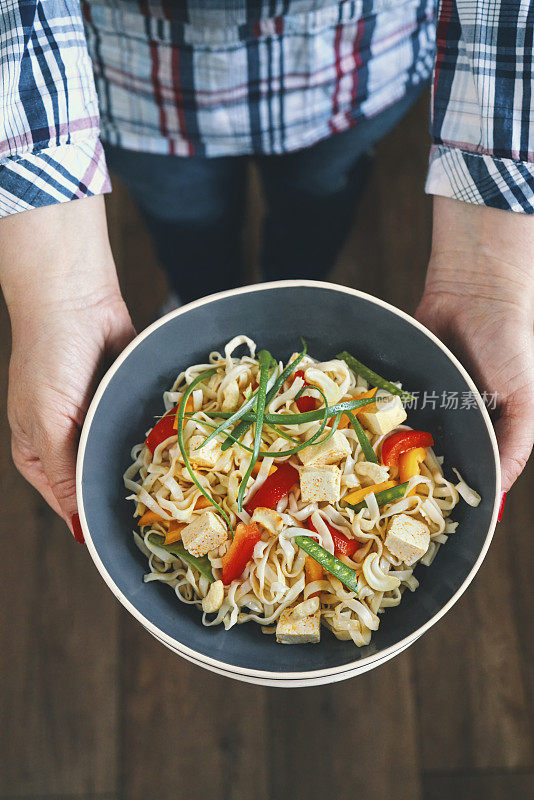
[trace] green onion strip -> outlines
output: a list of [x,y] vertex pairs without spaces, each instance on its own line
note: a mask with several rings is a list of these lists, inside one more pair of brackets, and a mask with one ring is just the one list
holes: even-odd
[[248,480],[257,461],[260,452],[262,431],[266,400],[266,392],[270,366],[273,359],[270,353],[263,349],[258,355],[260,371],[259,384],[257,395],[255,423],[254,447],[252,457],[239,487],[237,499],[238,510],[241,512],[243,507],[243,500]]
[[[269,391],[267,392],[265,402],[266,407],[274,399],[285,382],[295,369],[307,352],[306,344],[303,340],[303,349],[292,362],[288,363]],[[232,437],[229,435],[222,445],[222,450],[225,451],[231,446],[236,439],[240,439],[247,431],[254,420],[248,419],[240,422],[232,432]]]
[[230,519],[224,510],[213,499],[200,483],[197,478],[190,464],[189,457],[184,444],[183,437],[183,428],[185,413],[185,408],[188,398],[199,383],[211,376],[216,372],[216,367],[209,369],[197,376],[185,390],[177,412],[177,430],[178,444],[187,470],[194,484],[201,492],[210,503],[221,515],[227,523],[233,536],[233,531]]
[[[321,420],[325,409],[316,409],[318,410],[296,414],[283,414],[279,413],[269,414],[264,414],[264,423],[269,424],[298,425]],[[354,400],[341,402],[328,407],[328,418],[333,417],[340,413],[360,408],[371,403],[370,398],[361,398]],[[207,416],[215,418],[227,419],[231,416],[229,412],[209,411],[203,411]],[[243,418],[244,422],[254,423],[256,414],[248,412]],[[195,412],[186,412],[185,416],[191,417]],[[235,429],[231,434],[235,437]],[[313,387],[318,390],[318,387]]]
[[[234,423],[241,419],[247,411],[251,410],[256,405],[258,397],[259,389],[256,393],[252,394],[250,398],[235,412],[232,413],[231,416],[218,426],[196,449],[197,450],[203,447],[220,433],[224,431]],[[223,445],[222,450],[226,449]],[[271,361],[273,360],[271,356]]]

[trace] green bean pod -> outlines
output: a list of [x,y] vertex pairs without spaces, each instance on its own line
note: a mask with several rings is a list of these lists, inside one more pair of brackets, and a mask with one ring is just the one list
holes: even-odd
[[191,554],[179,543],[174,543],[167,545],[157,539],[165,539],[158,534],[152,533],[147,537],[150,542],[171,554],[176,556],[186,563],[197,569],[209,582],[213,583],[215,579],[212,572],[211,564],[207,556],[201,557],[196,557]]
[[359,361],[346,351],[343,351],[335,357],[339,359],[344,360],[352,371],[365,379],[371,385],[395,395],[400,396],[404,402],[411,401],[415,399],[412,395],[383,378]]
[[[386,504],[403,498],[404,497],[408,486],[408,482],[406,482],[384,490],[375,494],[375,496],[378,506],[382,506]],[[341,504],[357,512],[368,507],[366,503],[365,498],[357,504],[353,505],[349,503],[345,504],[341,500]]]
[[357,593],[359,590],[357,576],[356,572],[335,556],[327,551],[313,539],[311,537],[298,535],[294,539],[295,543],[324,568],[328,572],[338,579],[349,589]]
[[378,458],[361,424],[356,416],[350,411],[346,412],[346,414],[349,419],[358,439],[367,462],[378,463]]

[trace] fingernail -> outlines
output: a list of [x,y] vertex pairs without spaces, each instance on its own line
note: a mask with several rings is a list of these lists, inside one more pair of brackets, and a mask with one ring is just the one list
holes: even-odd
[[77,513],[72,516],[71,520],[71,524],[73,529],[73,534],[76,541],[80,544],[85,544],[84,538],[78,513]]
[[498,515],[498,522],[500,522],[502,518],[504,510],[506,498],[506,492],[501,492],[501,497]]

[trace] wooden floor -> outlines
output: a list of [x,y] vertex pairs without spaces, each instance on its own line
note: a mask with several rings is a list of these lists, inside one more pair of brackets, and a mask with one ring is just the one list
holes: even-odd
[[[509,496],[505,516],[478,577],[456,607],[418,643],[391,662],[362,677],[329,687],[291,691],[257,688],[218,677],[185,662],[156,642],[119,606],[101,580],[87,553],[11,466],[5,404],[9,343],[8,319],[3,306],[0,310],[0,467],[1,482],[0,591],[0,797],[65,800],[172,800],[178,798],[220,800],[313,800],[321,798],[376,800],[524,800],[534,796],[534,537],[530,512],[534,472],[532,463]],[[427,144],[426,102],[424,98],[400,127],[379,146],[372,183],[334,277],[337,281],[360,287],[413,312],[422,289],[429,243],[430,201],[423,194]],[[164,281],[157,272],[148,240],[127,197],[119,188],[108,202],[112,240],[126,296],[139,329],[148,323],[165,293]],[[249,226],[250,249],[253,253],[259,224],[253,218]]]

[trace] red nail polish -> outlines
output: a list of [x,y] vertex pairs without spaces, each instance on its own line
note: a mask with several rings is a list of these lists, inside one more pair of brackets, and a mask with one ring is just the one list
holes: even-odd
[[72,516],[71,520],[71,524],[73,529],[73,534],[76,541],[80,544],[85,544],[85,542],[79,517],[77,513]]
[[506,498],[506,492],[502,492],[498,514],[498,522],[500,522],[502,518],[504,510]]

